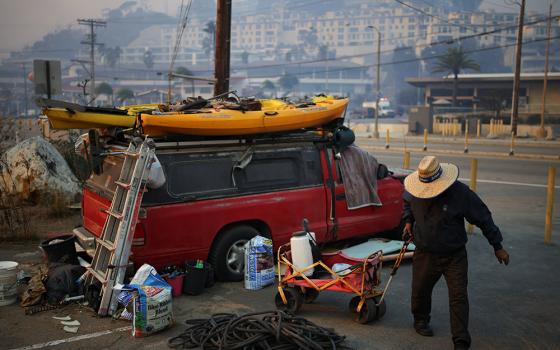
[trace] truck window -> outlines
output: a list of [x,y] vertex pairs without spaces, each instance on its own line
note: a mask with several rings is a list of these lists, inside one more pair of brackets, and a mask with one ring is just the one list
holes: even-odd
[[319,155],[317,149],[310,149],[308,150],[283,150],[268,152],[259,152],[255,153],[252,160],[245,169],[235,170],[236,181],[241,191],[246,192],[252,192],[262,190],[277,190],[317,185],[321,185],[321,173]]
[[168,192],[175,197],[183,197],[189,195],[197,196],[228,192],[234,189],[231,178],[231,171],[233,164],[231,157],[216,158],[212,157],[207,159],[196,159],[176,161],[167,164],[166,168],[167,184]]

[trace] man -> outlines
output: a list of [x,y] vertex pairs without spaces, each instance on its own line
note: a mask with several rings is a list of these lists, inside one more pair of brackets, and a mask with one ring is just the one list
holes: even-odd
[[405,226],[404,235],[412,235],[416,248],[413,258],[413,269],[411,307],[414,318],[414,327],[417,333],[424,336],[432,336],[433,332],[429,325],[431,308],[431,298],[433,287],[443,274],[446,281],[449,293],[449,304],[452,338],[456,349],[469,349],[471,341],[468,326],[469,307],[467,290],[468,270],[467,253],[465,247],[467,240],[464,220],[479,227],[492,247],[499,262],[509,264],[509,255],[501,245],[502,237],[500,231],[493,221],[489,210],[479,197],[464,184],[457,180],[459,171],[456,165],[445,163],[441,163],[433,156],[426,156],[420,161],[417,171],[405,178],[404,211]]

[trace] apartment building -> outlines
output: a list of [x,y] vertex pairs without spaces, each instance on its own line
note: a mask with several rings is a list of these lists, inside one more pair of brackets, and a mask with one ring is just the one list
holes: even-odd
[[[231,36],[232,61],[241,61],[242,52],[248,52],[248,61],[273,60],[285,59],[287,53],[294,48],[299,48],[299,53],[306,57],[293,57],[301,59],[317,57],[320,46],[324,46],[338,57],[348,55],[358,56],[372,54],[376,50],[377,30],[381,33],[381,50],[387,52],[399,46],[414,46],[417,54],[429,44],[449,41],[469,35],[474,35],[496,30],[494,33],[476,38],[484,46],[502,46],[515,43],[517,14],[511,13],[481,12],[447,12],[443,9],[428,7],[423,9],[429,16],[403,7],[362,5],[351,10],[326,12],[319,16],[312,16],[306,12],[290,11],[286,9],[269,14],[249,15],[238,16],[232,21]],[[123,50],[121,62],[126,64],[142,63],[145,52],[150,50],[156,63],[169,63],[175,45],[176,27],[171,25],[165,26],[154,26],[144,30],[136,40]],[[182,45],[177,58],[177,62],[191,66],[211,61],[213,54],[203,42],[211,36],[205,31],[206,23],[193,17],[183,37]],[[546,38],[546,23],[541,16],[528,14],[526,21],[530,23],[536,21],[540,21],[525,28],[525,41]],[[556,18],[553,27],[553,37],[560,34],[560,24]]]

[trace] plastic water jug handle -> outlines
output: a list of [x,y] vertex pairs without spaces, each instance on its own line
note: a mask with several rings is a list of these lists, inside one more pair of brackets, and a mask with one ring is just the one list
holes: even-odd
[[309,228],[309,224],[308,219],[304,218],[302,222],[303,226],[305,232],[310,232]]

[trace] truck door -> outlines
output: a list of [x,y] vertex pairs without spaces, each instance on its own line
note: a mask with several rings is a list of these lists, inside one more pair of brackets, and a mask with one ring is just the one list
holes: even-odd
[[388,230],[397,226],[399,221],[402,204],[401,198],[402,192],[400,183],[396,180],[392,178],[387,178],[378,180],[378,194],[383,205],[378,207],[372,205],[361,208],[349,210],[347,205],[345,189],[338,162],[331,149],[327,149],[326,155],[328,156],[333,170],[335,199],[335,212],[337,224],[337,240],[345,239],[367,235]]

